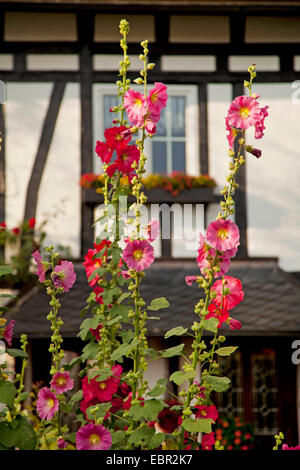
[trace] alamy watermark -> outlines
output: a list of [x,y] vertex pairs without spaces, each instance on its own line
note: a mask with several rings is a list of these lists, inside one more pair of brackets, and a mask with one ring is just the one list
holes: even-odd
[[294,365],[296,365],[300,364],[300,340],[294,340],[291,347],[293,348],[291,349],[296,349],[292,354],[291,358]]

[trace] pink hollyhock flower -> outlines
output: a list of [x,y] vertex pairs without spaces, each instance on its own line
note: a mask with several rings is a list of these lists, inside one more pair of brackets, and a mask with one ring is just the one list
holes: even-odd
[[9,324],[5,327],[4,331],[3,336],[8,345],[11,346],[12,344],[13,330],[15,322],[14,320],[11,320]]
[[100,157],[102,162],[108,164],[110,163],[114,150],[111,145],[108,144],[104,142],[97,141],[95,149],[95,151],[99,157]]
[[62,261],[57,265],[56,265],[52,273],[52,277],[55,288],[59,288],[60,287],[64,289],[64,292],[68,292],[76,281],[76,272],[75,274],[73,263],[69,261]]
[[123,272],[121,272],[124,279],[129,279],[131,277],[128,270],[127,271],[123,270],[121,271]]
[[89,329],[89,330],[94,337],[97,341],[101,341],[101,337],[100,332],[103,327],[103,325],[101,322],[97,327],[96,329],[90,328]]
[[286,444],[283,444],[282,446],[282,450],[300,450],[300,445],[298,445],[294,447],[290,447]]
[[236,329],[240,330],[242,326],[242,323],[239,321],[235,319],[231,318],[229,318],[229,323],[230,329],[234,330]]
[[58,394],[62,394],[72,389],[74,385],[74,380],[72,379],[67,371],[63,371],[65,372],[56,372],[53,377],[51,383],[51,388],[57,392]]
[[167,86],[160,82],[156,82],[154,88],[151,89],[147,98],[148,110],[149,108],[150,113],[158,114],[162,111],[160,110],[165,107],[167,103],[168,96],[167,91]]
[[229,120],[227,116],[225,119],[226,126],[226,130],[230,133],[228,133],[227,138],[229,145],[230,149],[232,149],[234,144],[234,141],[238,133],[238,130],[233,127],[229,125]]
[[191,286],[193,282],[196,282],[198,278],[198,276],[186,276],[185,279],[186,284],[189,286]]
[[28,222],[29,228],[33,229],[34,228],[36,223],[36,219],[33,217],[29,219]]
[[219,415],[217,410],[215,406],[213,405],[208,406],[202,405],[200,406],[195,406],[196,409],[195,414],[196,418],[200,418],[199,419],[203,418],[212,419],[215,423],[218,418]]
[[[202,275],[206,275],[211,268],[211,262],[208,258],[208,254],[214,259],[216,255],[216,251],[205,243],[205,244],[202,250],[198,250],[198,256],[196,260],[201,271]],[[219,265],[220,271],[216,272],[214,277],[217,277],[225,275],[229,269],[230,265],[230,257],[223,255],[219,257],[220,261]]]
[[59,438],[57,442],[57,445],[58,449],[62,450],[68,446],[68,444],[63,438]]
[[208,308],[209,313],[207,314],[206,319],[212,318],[213,317],[219,320],[218,328],[220,328],[221,327],[223,323],[227,321],[229,317],[229,313],[228,310],[219,308],[213,303],[211,303]]
[[148,240],[151,242],[155,241],[157,238],[159,234],[160,223],[159,222],[157,219],[152,219],[149,223],[145,228],[145,232]]
[[154,250],[151,244],[146,240],[134,240],[128,242],[123,252],[123,259],[130,269],[134,269],[137,271],[142,271],[147,268],[153,263],[154,259]]
[[133,126],[141,127],[144,122],[144,117],[147,110],[146,105],[146,101],[144,95],[138,92],[136,92],[131,89],[125,93],[124,98],[124,108],[126,109],[129,120]]
[[12,229],[12,232],[16,235],[18,235],[20,232],[20,228],[16,227]]
[[[232,309],[242,301],[244,297],[244,293],[241,282],[239,279],[229,276],[224,276],[224,289],[223,286],[223,280],[217,280],[211,288],[211,292],[217,294],[213,301],[217,306],[222,308],[228,310]],[[222,293],[227,289],[230,293],[224,293],[222,297]]]
[[46,271],[43,263],[42,258],[39,252],[39,250],[36,250],[33,254],[32,252],[32,257],[33,257],[37,265],[37,274],[39,278],[39,281],[43,283],[45,280],[45,273]]
[[270,106],[266,106],[260,109],[260,115],[258,120],[255,125],[255,138],[258,139],[262,138],[263,137],[265,128],[264,123],[265,118],[270,114],[266,111],[269,107]]
[[215,436],[214,432],[210,432],[212,433],[204,434],[203,434],[202,438],[201,443],[203,450],[212,450],[212,447],[215,443]]
[[117,151],[118,158],[115,161],[117,171],[118,169],[121,173],[125,174],[133,172],[132,165],[134,162],[138,162],[140,157],[140,152],[138,148],[134,145],[128,145],[127,147],[123,147],[118,150]]
[[230,220],[218,219],[210,223],[207,229],[206,236],[208,243],[215,249],[223,252],[227,250],[231,249],[235,247],[239,244],[239,230],[237,225]]
[[36,403],[37,412],[42,420],[51,420],[55,414],[58,410],[59,406],[59,402],[55,394],[47,387],[43,387],[38,394],[38,399]]
[[96,425],[89,423],[78,430],[76,434],[76,446],[77,450],[107,450],[111,447],[112,443],[112,438],[110,433],[104,426],[100,425]]
[[260,111],[259,104],[254,98],[245,96],[237,96],[232,102],[229,108],[227,117],[228,119],[228,125],[234,127],[244,129],[248,129],[251,125],[255,126],[260,118]]

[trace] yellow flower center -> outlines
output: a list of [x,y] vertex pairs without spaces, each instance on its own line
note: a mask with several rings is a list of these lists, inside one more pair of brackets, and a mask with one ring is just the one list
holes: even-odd
[[155,93],[154,92],[151,96],[151,102],[153,102],[157,101],[158,97],[157,99],[157,94]]
[[60,386],[62,386],[66,384],[66,379],[63,377],[59,377],[57,380],[57,384]]
[[244,118],[248,117],[250,113],[249,108],[245,107],[241,107],[243,108],[240,108],[239,112],[242,117]]
[[89,437],[90,442],[93,444],[95,444],[99,443],[100,439],[99,435],[95,434],[91,434]]
[[107,385],[105,382],[103,382],[99,384],[99,386],[101,389],[105,389]]
[[135,260],[140,260],[143,256],[143,251],[139,249],[138,249],[134,251],[133,256]]
[[47,407],[49,408],[53,408],[54,404],[54,400],[50,398],[47,400]]
[[224,239],[227,237],[227,230],[225,229],[220,229],[218,232],[218,237]]
[[206,416],[206,414],[207,414],[205,410],[202,410],[200,414],[202,415],[200,416]]
[[136,98],[134,102],[135,104],[135,106],[140,107],[142,106],[142,102],[141,99],[137,98]]

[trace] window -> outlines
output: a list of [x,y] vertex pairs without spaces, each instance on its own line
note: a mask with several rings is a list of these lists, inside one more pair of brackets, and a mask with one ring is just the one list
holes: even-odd
[[[148,158],[146,167],[147,173],[170,173],[175,170],[192,175],[199,175],[199,149],[198,126],[197,86],[179,86],[169,85],[168,92],[169,97],[167,107],[161,111],[161,119],[157,127],[158,131],[154,138],[146,140],[145,149]],[[109,111],[110,107],[117,105],[116,87],[111,85],[102,85],[98,84],[94,86],[93,104],[94,102],[94,137],[92,141],[101,140],[105,129],[111,126],[115,115]],[[98,158],[95,154],[95,163],[94,168],[96,172],[101,171],[101,166]],[[140,87],[135,88],[140,91]]]

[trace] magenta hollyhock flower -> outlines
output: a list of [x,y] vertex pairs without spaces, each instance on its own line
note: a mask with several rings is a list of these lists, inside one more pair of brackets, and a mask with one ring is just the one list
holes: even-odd
[[131,277],[128,270],[126,271],[124,270],[123,269],[121,273],[124,279],[129,279]]
[[232,102],[229,108],[227,117],[228,119],[228,125],[234,127],[243,129],[247,129],[251,126],[255,126],[260,118],[260,109],[259,104],[254,98],[246,96],[237,96]]
[[134,269],[137,271],[142,271],[150,266],[154,261],[154,250],[151,244],[146,240],[134,240],[128,242],[123,252],[123,259],[127,265],[130,269]]
[[57,445],[58,449],[62,450],[68,446],[68,444],[63,438],[59,438],[57,442]]
[[152,219],[149,223],[145,228],[145,232],[148,240],[151,242],[155,241],[157,238],[159,234],[160,223],[159,222],[157,219]]
[[56,372],[53,377],[51,383],[51,388],[53,389],[59,394],[65,393],[67,391],[72,389],[74,385],[74,380],[72,379],[67,371],[63,371],[65,372]]
[[133,172],[132,165],[135,161],[136,162],[138,163],[140,156],[140,152],[138,148],[134,145],[129,145],[125,147],[121,147],[117,152],[118,157],[115,161],[117,171],[118,169],[121,173],[126,174]]
[[282,450],[300,450],[300,445],[298,445],[294,447],[290,447],[286,444],[283,444],[282,446]]
[[215,423],[218,418],[219,415],[217,409],[214,405],[207,406],[203,405],[199,405],[194,407],[196,408],[195,414],[196,418],[203,419],[203,418],[212,419]]
[[193,282],[196,282],[198,278],[198,276],[186,276],[185,279],[186,284],[189,286],[191,286]]
[[255,138],[258,139],[262,138],[263,137],[265,128],[264,123],[265,118],[270,114],[266,111],[269,107],[270,106],[266,106],[260,109],[260,115],[258,120],[255,125]]
[[227,321],[229,317],[229,313],[228,310],[224,309],[225,308],[222,309],[218,307],[213,303],[211,303],[208,308],[209,313],[207,314],[205,318],[208,319],[213,317],[219,320],[218,328],[220,328],[221,327],[223,323]]
[[124,108],[126,109],[129,120],[133,126],[141,127],[144,122],[144,117],[147,110],[145,96],[142,94],[131,89],[125,92],[124,99]]
[[215,443],[215,433],[213,432],[205,434],[202,435],[201,443],[203,450],[212,450],[212,447]]
[[94,337],[97,341],[101,341],[101,337],[100,332],[103,327],[103,324],[101,323],[96,327],[98,328],[92,329],[94,328],[89,328],[89,330]]
[[113,126],[115,127],[107,128],[104,132],[104,137],[106,138],[107,144],[108,144],[113,148],[117,150],[121,147],[126,147],[128,143],[131,139],[131,133],[128,133],[127,130],[126,126]]
[[76,434],[76,446],[77,450],[107,450],[111,447],[112,443],[112,438],[110,433],[104,426],[100,425],[96,425],[89,423],[78,430]]
[[11,346],[12,344],[13,330],[15,322],[14,320],[11,320],[9,324],[5,327],[4,331],[3,336],[8,345]]
[[154,85],[154,88],[151,89],[147,98],[148,110],[149,108],[150,113],[158,114],[162,111],[160,110],[165,107],[167,103],[168,96],[167,91],[167,86],[160,82],[156,82]]
[[209,244],[215,249],[223,252],[231,249],[235,247],[239,244],[239,230],[237,225],[230,220],[218,219],[209,224],[206,234],[206,238]]
[[108,164],[110,163],[114,150],[110,145],[104,142],[97,141],[95,149],[95,151],[99,157],[100,157],[102,162]]
[[[208,258],[209,254],[213,259],[217,255],[215,250],[205,243],[205,244],[202,250],[198,250],[198,256],[196,260],[201,271],[202,275],[206,275],[211,268],[211,263]],[[217,277],[225,275],[229,269],[230,265],[230,257],[225,255],[219,256],[220,262],[219,267],[220,271],[216,272],[214,277]]]
[[39,281],[43,283],[45,280],[45,272],[46,272],[41,255],[40,256],[39,250],[36,250],[33,254],[32,252],[32,257],[33,257],[37,265],[37,273],[36,273],[39,278]]
[[73,263],[69,261],[62,261],[57,265],[56,265],[52,273],[52,277],[54,285],[56,288],[61,287],[63,288],[65,292],[68,292],[76,281],[76,272],[75,274]]
[[242,326],[242,323],[239,321],[235,319],[230,317],[229,319],[229,323],[230,329],[234,330],[236,329],[240,330]]
[[[241,282],[239,279],[229,276],[224,276],[224,288],[223,285],[223,280],[217,280],[211,288],[211,292],[216,294],[216,297],[213,298],[213,302],[219,307],[228,310],[232,309],[242,301],[244,297],[244,293]],[[226,288],[230,293],[225,293]],[[221,294],[224,292],[224,295]]]
[[42,420],[51,420],[55,414],[58,410],[59,406],[59,402],[55,394],[47,387],[43,387],[38,394],[38,399],[36,403],[36,406],[38,414]]

